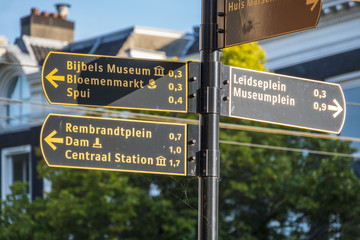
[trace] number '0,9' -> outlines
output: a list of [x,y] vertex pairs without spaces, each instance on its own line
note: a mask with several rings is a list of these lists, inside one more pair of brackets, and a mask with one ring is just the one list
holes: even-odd
[[313,105],[314,110],[322,111],[326,111],[327,110],[327,106],[326,103],[323,103],[319,104],[318,102],[314,102]]

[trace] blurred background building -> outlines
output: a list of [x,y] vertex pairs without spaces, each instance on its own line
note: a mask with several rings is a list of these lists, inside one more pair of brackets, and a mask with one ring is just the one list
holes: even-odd
[[[56,5],[57,13],[41,12],[37,8],[31,9],[30,15],[21,18],[21,34],[14,44],[7,42],[6,38],[0,36],[0,116],[1,198],[5,199],[10,192],[10,186],[16,181],[29,182],[28,194],[30,198],[38,197],[51,186],[46,180],[38,178],[36,166],[42,157],[35,153],[40,144],[40,134],[41,126],[48,113],[63,112],[74,114],[86,114],[86,109],[82,108],[62,107],[53,107],[48,104],[41,87],[41,67],[45,58],[50,51],[60,51],[76,53],[106,55],[124,57],[159,59],[166,59],[177,57],[184,60],[189,59],[199,59],[199,28],[195,26],[192,32],[187,33],[136,26],[131,27],[107,34],[94,37],[90,39],[74,42],[74,22],[68,20],[69,5]],[[343,88],[347,104],[347,111],[346,122],[342,131],[341,135],[349,137],[360,138],[360,126],[357,122],[360,115],[360,2],[341,0],[324,0],[320,20],[317,28],[260,41],[260,45],[265,49],[267,57],[266,69],[278,73],[324,81],[340,83]],[[353,146],[360,148],[360,142],[353,140]]]

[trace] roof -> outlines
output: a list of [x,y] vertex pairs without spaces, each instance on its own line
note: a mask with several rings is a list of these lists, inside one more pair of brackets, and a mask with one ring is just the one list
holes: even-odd
[[360,3],[353,0],[352,1],[346,0],[324,0],[321,13],[324,15],[330,14],[331,13],[340,12],[340,11],[355,7],[360,5]]
[[129,28],[114,33],[103,35],[89,39],[75,42],[70,44],[63,49],[64,51],[68,52],[88,54],[94,54],[103,55],[116,56],[122,46],[133,30],[133,28]]
[[15,42],[24,53],[28,53],[38,65],[42,65],[43,62],[46,57],[50,51],[59,51],[69,44],[68,42],[64,41],[55,40],[42,38],[38,37],[24,35],[19,38]]
[[184,58],[184,56],[199,52],[199,39],[198,28],[195,28],[195,33],[188,33],[137,26],[133,26],[119,31],[94,37],[86,40],[76,41],[71,43],[62,41],[48,39],[24,35],[16,40],[16,43],[24,53],[29,53],[37,63],[41,66],[45,58],[50,51],[60,51],[76,53],[114,56],[127,57],[132,57],[133,50],[136,49],[136,58],[142,50],[145,57],[149,53],[156,54],[163,59],[167,58],[176,57]]
[[172,31],[152,28],[138,26],[134,26],[120,31],[73,43],[68,45],[64,50],[71,52],[89,54],[107,55],[114,56],[121,56],[132,57],[127,55],[129,49],[142,49],[146,52],[153,51],[165,52],[167,57],[180,56],[187,53],[194,42],[194,35],[181,32]]

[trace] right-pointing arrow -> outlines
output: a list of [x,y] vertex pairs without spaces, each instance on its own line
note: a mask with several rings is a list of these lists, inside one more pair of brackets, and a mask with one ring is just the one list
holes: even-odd
[[334,99],[333,102],[335,105],[336,106],[332,105],[328,105],[328,110],[331,111],[337,111],[333,114],[333,118],[336,118],[343,110],[343,109],[340,105],[336,99]]
[[57,131],[55,130],[52,132],[44,139],[54,151],[55,150],[58,148],[53,144],[56,143],[63,143],[64,141],[64,139],[62,138],[53,138],[53,136],[57,134]]
[[56,67],[54,70],[49,73],[46,77],[46,78],[56,89],[58,86],[58,84],[54,81],[65,81],[65,77],[63,76],[54,76],[54,74],[58,72],[58,70]]

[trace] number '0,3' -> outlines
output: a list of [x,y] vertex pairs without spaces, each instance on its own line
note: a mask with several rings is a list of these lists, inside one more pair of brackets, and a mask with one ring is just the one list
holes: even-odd
[[315,89],[313,92],[314,96],[321,99],[326,98],[326,92],[325,90],[321,90]]

